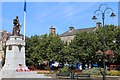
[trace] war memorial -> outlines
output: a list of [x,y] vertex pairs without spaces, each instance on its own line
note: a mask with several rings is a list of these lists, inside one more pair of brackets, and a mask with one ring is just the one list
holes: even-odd
[[14,23],[13,28],[12,36],[10,36],[6,43],[6,50],[5,63],[1,70],[0,71],[0,79],[8,78],[8,79],[9,80],[9,78],[50,78],[52,77],[44,76],[44,74],[37,74],[37,72],[34,72],[30,71],[26,65],[25,58],[25,42],[22,37],[21,35],[20,37],[20,26],[18,18],[18,17],[17,15],[15,20],[14,18],[13,25]]

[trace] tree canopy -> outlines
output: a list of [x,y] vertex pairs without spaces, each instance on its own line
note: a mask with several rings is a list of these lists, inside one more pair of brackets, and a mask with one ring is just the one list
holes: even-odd
[[44,61],[48,60],[49,62],[49,60],[60,61],[62,56],[63,56],[62,51],[61,51],[64,47],[64,43],[63,43],[58,35],[54,36],[53,37],[50,33],[50,35],[45,34],[40,36],[36,35],[30,37],[32,38],[29,38],[26,42],[26,57],[27,65],[32,65],[37,66]]
[[36,66],[40,64],[38,63],[41,63],[46,60],[52,60],[65,63],[66,62],[72,63],[76,63],[79,62],[83,64],[92,63],[97,63],[100,56],[98,52],[100,50],[104,52],[107,52],[105,51],[109,50],[113,51],[114,55],[114,58],[110,59],[110,63],[115,63],[120,64],[120,44],[120,28],[116,26],[112,25],[105,25],[102,29],[102,27],[97,28],[92,32],[88,32],[82,31],[76,34],[73,40],[68,45],[64,43],[61,40],[59,36],[60,35],[53,36],[50,34],[45,34],[40,36],[36,35],[30,37],[26,42],[26,55],[27,59],[26,60],[28,65],[32,65]]

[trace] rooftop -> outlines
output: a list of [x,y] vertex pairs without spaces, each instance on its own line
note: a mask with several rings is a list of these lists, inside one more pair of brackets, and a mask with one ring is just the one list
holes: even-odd
[[74,36],[77,32],[78,33],[82,31],[91,32],[97,27],[90,27],[92,28],[87,28],[79,29],[75,29],[71,31],[67,30],[69,31],[67,31],[62,34],[60,34],[60,37],[70,36]]

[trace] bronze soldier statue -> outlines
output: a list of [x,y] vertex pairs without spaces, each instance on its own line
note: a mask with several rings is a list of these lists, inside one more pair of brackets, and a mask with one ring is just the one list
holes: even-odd
[[13,20],[14,27],[13,28],[12,36],[20,36],[20,25],[19,21],[18,16],[15,17],[17,18]]

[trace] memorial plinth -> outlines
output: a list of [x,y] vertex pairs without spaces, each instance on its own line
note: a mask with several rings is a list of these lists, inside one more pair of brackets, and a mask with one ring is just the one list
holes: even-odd
[[9,40],[6,42],[6,50],[5,65],[3,66],[3,70],[15,70],[20,68],[27,69],[29,68],[26,67],[25,60],[25,44],[24,39],[23,41],[21,36],[10,36]]
[[3,78],[51,78],[49,77],[44,76],[44,74],[38,74],[35,72],[33,72],[29,71],[28,67],[26,66],[25,59],[25,41],[21,39],[23,38],[20,36],[9,36],[11,37],[7,40],[6,45],[6,50],[5,63],[3,67],[0,72],[0,77]]

